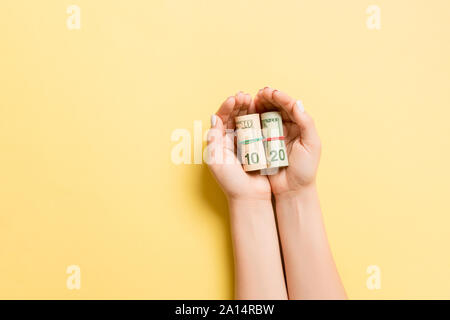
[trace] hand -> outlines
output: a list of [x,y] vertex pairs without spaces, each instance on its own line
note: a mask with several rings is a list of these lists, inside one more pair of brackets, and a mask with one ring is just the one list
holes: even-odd
[[269,176],[270,185],[275,196],[293,193],[296,193],[305,187],[314,186],[316,174],[320,158],[321,148],[320,140],[315,127],[313,119],[305,112],[302,105],[283,92],[266,87],[260,90],[254,100],[255,107],[257,112],[261,113],[269,111],[280,111],[283,121],[283,127],[288,158],[289,162],[289,166],[285,168],[280,168],[276,174]]
[[[260,175],[260,171],[250,172],[245,172],[241,164],[236,155],[236,147],[234,131],[235,129],[235,122],[234,118],[237,116],[255,113],[255,106],[250,95],[239,92],[234,96],[229,97],[222,105],[217,112],[211,119],[212,128],[208,135],[208,146],[209,158],[208,163],[211,171],[229,200],[271,200],[271,190],[269,182],[266,176]],[[227,135],[226,130],[230,131]]]

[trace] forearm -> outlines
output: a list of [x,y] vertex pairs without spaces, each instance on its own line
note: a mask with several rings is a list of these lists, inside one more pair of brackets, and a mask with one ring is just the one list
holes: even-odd
[[272,205],[270,200],[230,200],[229,204],[231,220],[231,229],[234,249],[235,269],[235,290],[237,299],[287,299],[287,296],[280,253],[277,231]]
[[324,227],[317,191],[315,185],[300,191],[276,196],[276,208],[280,239],[282,244],[288,290],[290,299],[346,299],[346,295],[334,262]]

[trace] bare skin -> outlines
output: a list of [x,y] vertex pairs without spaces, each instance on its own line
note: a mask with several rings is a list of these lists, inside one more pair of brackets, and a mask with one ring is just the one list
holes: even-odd
[[[328,243],[316,187],[316,176],[321,150],[320,140],[311,117],[294,100],[284,93],[270,88],[260,89],[253,102],[250,95],[241,93],[227,99],[212,118],[212,129],[208,138],[208,148],[214,161],[210,161],[209,167],[227,197],[230,211],[236,274],[236,299],[319,299],[346,299],[346,294],[339,277]],[[279,110],[283,118],[285,139],[290,167],[280,169],[276,174],[268,177],[260,175],[259,172],[249,173],[245,172],[236,157],[234,136],[226,134],[226,130],[235,130],[234,116],[266,111]],[[279,246],[278,233],[282,245],[287,287],[286,289]],[[277,230],[271,199],[274,194],[278,226]]]
[[276,203],[276,214],[278,222],[279,234],[282,245],[289,299],[346,299],[347,297],[332,256],[322,218],[322,214],[316,187],[316,175],[321,153],[321,143],[312,118],[304,111],[303,106],[283,92],[266,87],[260,90],[255,98],[255,105],[258,112],[265,112],[271,110],[276,110],[281,112],[283,118],[285,139],[290,167],[280,169],[275,175],[269,176],[269,180]]
[[226,136],[226,129],[235,130],[234,116],[255,112],[255,108],[250,95],[239,92],[234,96],[227,99],[212,118],[212,130],[208,138],[208,147],[213,158],[218,154],[222,155],[221,160],[211,162],[208,166],[227,197],[230,213],[235,265],[235,294],[237,299],[287,299],[282,265],[275,220],[271,199],[271,190],[268,178],[257,173],[246,173],[236,158],[234,136]]

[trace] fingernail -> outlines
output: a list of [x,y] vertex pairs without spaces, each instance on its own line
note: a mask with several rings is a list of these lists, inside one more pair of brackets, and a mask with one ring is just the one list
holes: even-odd
[[305,111],[303,104],[301,100],[297,100],[296,104],[297,106],[298,111],[302,113]]
[[217,117],[214,113],[211,117],[211,127],[214,127],[217,121]]

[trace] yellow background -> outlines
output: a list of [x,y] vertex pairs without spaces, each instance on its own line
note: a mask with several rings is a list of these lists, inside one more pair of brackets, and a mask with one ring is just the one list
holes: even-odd
[[[350,298],[450,298],[450,169],[450,2],[446,0],[343,0],[339,1],[211,0],[156,0],[150,1],[101,0],[1,0],[0,11],[0,298],[212,298],[233,298],[232,255],[225,198],[204,165],[174,165],[169,154],[176,143],[169,140],[174,129],[185,128],[193,134],[193,120],[202,120],[204,131],[209,127],[209,117],[226,97],[240,90],[253,93],[268,84],[303,100],[307,110],[315,118],[323,143],[323,155],[318,180],[326,225],[333,252]],[[366,267],[377,264],[381,269],[382,289],[371,291],[366,288]],[[81,290],[66,289],[66,267],[73,264],[81,266]],[[67,8],[71,3],[81,7],[81,30],[66,29]],[[381,30],[368,30],[366,8],[373,3],[381,7]]]

